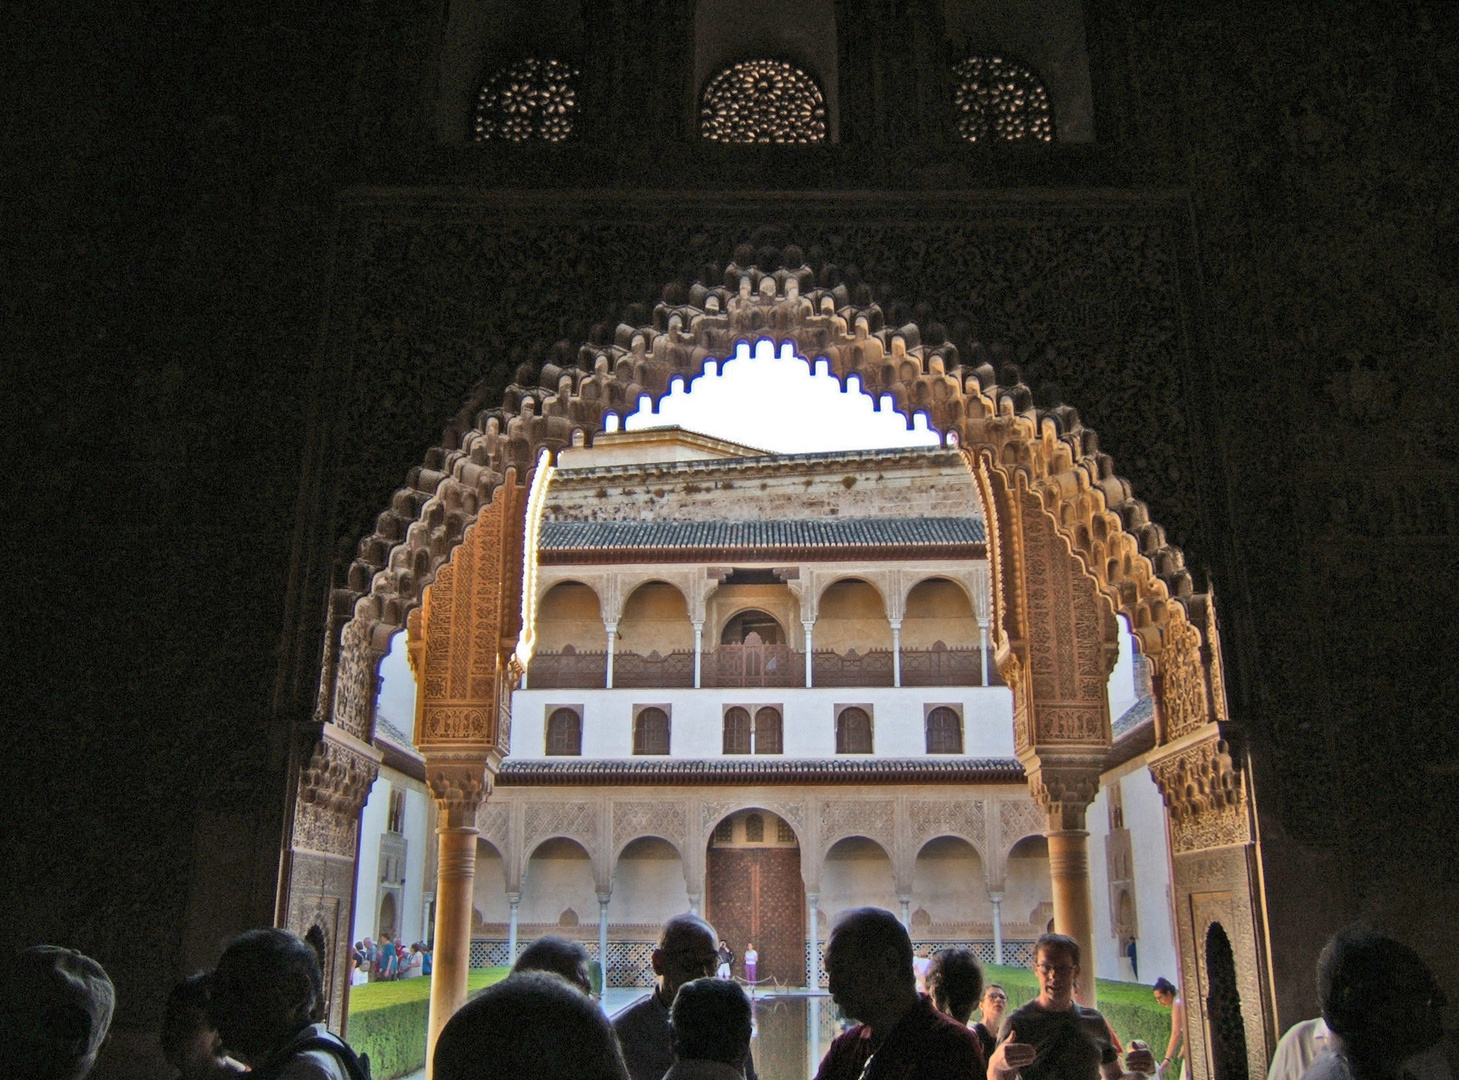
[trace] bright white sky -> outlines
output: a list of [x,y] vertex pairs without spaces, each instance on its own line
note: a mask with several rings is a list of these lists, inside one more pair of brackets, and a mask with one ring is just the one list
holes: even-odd
[[735,356],[722,363],[707,362],[704,374],[686,390],[682,379],[674,379],[656,414],[645,397],[623,426],[631,431],[674,426],[773,452],[796,453],[941,445],[938,433],[928,429],[926,414],[916,413],[911,430],[886,394],[879,408],[854,375],[844,393],[825,360],[818,361],[814,375],[807,360],[795,354],[791,343],[783,343],[778,356],[772,341],[764,339],[756,342],[752,356],[748,342],[739,344]]

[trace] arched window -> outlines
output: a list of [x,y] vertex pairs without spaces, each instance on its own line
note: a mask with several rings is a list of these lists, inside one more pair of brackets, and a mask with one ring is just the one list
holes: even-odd
[[963,750],[963,740],[961,719],[955,710],[944,706],[939,706],[928,713],[926,721],[926,751],[930,754],[961,754]]
[[873,737],[871,716],[864,710],[857,707],[850,707],[841,711],[836,720],[836,753],[841,754],[868,754],[873,752]]
[[565,707],[554,710],[548,717],[546,735],[546,753],[550,756],[581,756],[582,728],[581,717],[577,711]]
[[763,816],[757,813],[751,813],[745,817],[745,839],[747,843],[763,843],[765,839],[765,826]]
[[724,143],[799,144],[824,142],[827,136],[826,108],[822,90],[810,74],[789,62],[765,59],[739,61],[712,78],[706,86],[701,105],[700,131],[702,139]]
[[734,707],[724,712],[723,729],[723,754],[751,754],[751,732],[750,715],[744,708]]
[[577,82],[580,73],[575,67],[554,59],[526,58],[500,68],[488,78],[478,95],[472,132],[476,141],[504,141],[518,143],[530,141],[562,142],[573,134],[578,105]]
[[648,707],[641,710],[635,717],[633,747],[633,754],[638,755],[667,755],[670,751],[670,724],[668,715],[662,708]]
[[783,724],[781,712],[773,707],[767,706],[758,710],[755,715],[754,734],[754,753],[759,754],[783,754]]
[[1010,142],[1049,143],[1053,141],[1052,115],[1048,93],[1036,74],[1023,64],[996,55],[968,57],[954,68],[955,123],[960,137],[971,143]]

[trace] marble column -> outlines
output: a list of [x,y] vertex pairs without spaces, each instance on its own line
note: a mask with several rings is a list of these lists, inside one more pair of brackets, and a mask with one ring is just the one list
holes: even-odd
[[451,826],[443,824],[438,830],[439,845],[435,939],[430,996],[427,1059],[429,1064],[441,1029],[467,999],[467,978],[469,969],[473,889],[478,831],[474,826]]
[[899,897],[900,911],[900,920],[903,926],[910,932],[910,907],[911,897],[904,895]]
[[1047,835],[1053,896],[1055,931],[1072,937],[1079,945],[1082,957],[1086,958],[1075,995],[1082,1005],[1095,1007],[1093,910],[1088,855],[1088,831],[1080,829],[1050,831]]
[[514,964],[518,954],[518,925],[520,901],[521,897],[520,893],[507,892],[509,907],[508,942],[508,964]]
[[598,958],[603,980],[603,988],[607,989],[608,967],[608,913],[611,894],[599,893],[597,897],[599,906],[598,937]]
[[813,687],[813,622],[803,622],[805,646],[805,684],[807,688]]
[[694,677],[693,686],[697,689],[702,687],[702,641],[703,621],[693,623],[694,635]]
[[1001,904],[1005,894],[1001,892],[989,892],[989,896],[992,906],[992,924],[994,955],[994,965],[1004,965],[1003,935],[1001,917]]
[[813,993],[819,990],[820,965],[818,951],[818,894],[807,894],[807,926],[808,930],[807,977],[807,989]]
[[989,686],[988,642],[988,622],[981,619],[979,623],[980,633],[980,653],[982,686]]
[[606,633],[606,655],[605,688],[609,689],[613,688],[614,663],[615,645],[618,626],[617,622],[605,623]]
[[898,687],[902,686],[901,677],[900,638],[901,626],[901,619],[891,620],[892,640],[893,675],[893,687]]

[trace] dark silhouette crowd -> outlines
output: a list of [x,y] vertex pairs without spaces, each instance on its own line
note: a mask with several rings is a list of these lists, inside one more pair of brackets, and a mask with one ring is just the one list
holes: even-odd
[[[1039,937],[1033,952],[1039,994],[1012,1012],[1002,985],[984,982],[982,967],[968,950],[943,949],[925,965],[921,993],[909,934],[891,911],[860,907],[835,921],[824,953],[831,997],[851,1025],[831,1043],[815,1080],[1142,1080],[1170,1067],[1138,1039],[1124,1052],[1102,1014],[1075,1001],[1082,960],[1075,940],[1052,932]],[[589,958],[582,944],[555,937],[540,938],[523,950],[507,978],[474,997],[447,1022],[436,1041],[432,1063],[435,1080],[754,1080],[752,1004],[739,983],[720,977],[722,943],[707,921],[685,914],[665,923],[652,956],[653,991],[609,1019],[592,995]],[[369,1080],[369,1062],[328,1029],[319,946],[278,928],[246,932],[229,943],[213,971],[185,978],[170,994],[159,1040],[164,1054],[183,1080],[215,1080],[247,1074],[259,1080]],[[1445,1000],[1430,970],[1413,950],[1379,931],[1355,925],[1330,940],[1316,966],[1322,1018],[1293,1026],[1279,1044],[1268,1080],[1432,1080],[1449,1075],[1439,1051]],[[41,945],[19,952],[0,971],[0,1080],[83,1080],[105,1043],[115,1001],[114,986],[98,963],[70,949]],[[1179,1004],[1174,985],[1161,979],[1153,992],[1167,1008]]]

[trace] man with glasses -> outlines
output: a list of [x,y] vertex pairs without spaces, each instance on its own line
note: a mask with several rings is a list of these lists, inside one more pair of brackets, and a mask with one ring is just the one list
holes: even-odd
[[[1107,1023],[1099,1011],[1076,1004],[1072,996],[1080,972],[1078,943],[1066,935],[1048,933],[1036,940],[1034,967],[1040,989],[1039,996],[1004,1019],[999,1044],[990,1060],[986,1080],[1100,1080],[1117,1080],[1124,1072]],[[1149,1050],[1131,1050],[1127,1063],[1131,1072],[1154,1073],[1156,1064]]]
[[[619,1038],[631,1080],[661,1080],[675,1062],[670,1024],[670,1009],[681,986],[696,979],[714,976],[718,962],[717,937],[712,926],[698,916],[683,914],[672,918],[664,924],[650,962],[657,980],[653,991],[614,1015],[612,1025]],[[746,1055],[744,1072],[746,1080],[758,1080],[752,1058]]]

